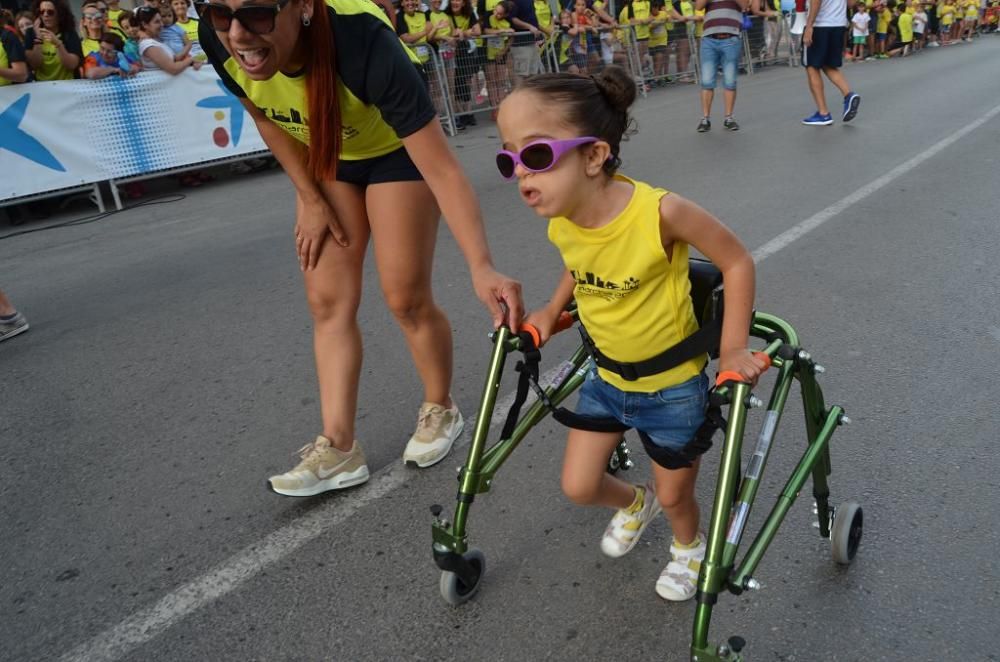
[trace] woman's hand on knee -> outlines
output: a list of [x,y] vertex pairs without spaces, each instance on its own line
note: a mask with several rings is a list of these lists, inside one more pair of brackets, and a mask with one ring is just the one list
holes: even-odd
[[347,236],[329,204],[322,198],[315,201],[307,202],[298,197],[297,202],[297,219],[295,229],[296,252],[302,271],[310,270],[316,267],[325,240],[329,234],[342,246],[348,246]]

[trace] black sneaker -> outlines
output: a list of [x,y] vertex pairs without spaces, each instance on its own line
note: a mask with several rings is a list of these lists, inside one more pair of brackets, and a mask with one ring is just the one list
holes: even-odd
[[733,131],[739,131],[739,126],[733,117],[725,117],[723,126],[726,130]]
[[706,117],[702,118],[698,125],[697,130],[699,132],[708,132],[711,128],[711,121]]
[[465,120],[466,126],[477,126],[477,122],[475,116],[476,115],[467,115],[466,117],[465,115]]

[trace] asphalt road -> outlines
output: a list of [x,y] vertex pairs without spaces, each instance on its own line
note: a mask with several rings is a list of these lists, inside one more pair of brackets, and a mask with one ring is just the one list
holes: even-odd
[[[32,330],[0,347],[0,660],[522,660],[687,659],[693,605],[660,602],[652,587],[667,558],[669,526],[654,524],[634,552],[620,560],[603,559],[597,544],[610,513],[571,505],[557,488],[563,430],[547,420],[537,428],[471,510],[471,541],[486,553],[488,568],[479,596],[459,609],[442,602],[430,553],[430,503],[454,507],[454,471],[465,450],[422,472],[400,466],[401,449],[414,424],[421,390],[399,332],[384,307],[370,270],[360,319],[367,336],[358,429],[375,476],[366,487],[310,499],[281,498],[263,489],[266,476],[288,468],[319,427],[309,319],[293,254],[291,186],[275,172],[221,180],[167,204],[144,206],[92,223],[0,240],[0,284],[30,319]],[[813,527],[809,495],[797,502],[756,575],[764,590],[719,600],[712,640],[743,635],[749,660],[995,660],[1000,591],[996,388],[1000,338],[997,189],[1000,184],[1000,37],[904,59],[847,66],[847,77],[864,98],[856,122],[817,130],[798,124],[812,109],[801,69],[771,68],[741,82],[737,133],[696,134],[696,88],[657,90],[635,108],[641,132],[625,146],[625,173],[681,192],[727,221],[758,256],[758,307],[788,319],[827,372],[822,381],[828,403],[843,405],[854,422],[833,437],[833,500],[858,499],[866,510],[865,538],[853,566],[838,568]],[[453,142],[482,199],[497,267],[523,280],[530,304],[544,302],[558,272],[559,260],[537,220],[493,171],[494,128],[483,123]],[[442,229],[434,285],[456,333],[455,396],[469,417],[475,413],[489,352],[487,316],[475,300],[456,244]],[[759,523],[805,443],[795,403],[783,421],[752,524]],[[717,465],[714,451],[705,465],[698,491],[707,514]],[[570,337],[554,340],[543,367],[552,367],[572,348]],[[649,466],[642,457],[630,475],[642,480]]]

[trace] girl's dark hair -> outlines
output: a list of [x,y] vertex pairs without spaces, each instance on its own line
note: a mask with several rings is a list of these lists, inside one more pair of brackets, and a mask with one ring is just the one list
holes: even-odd
[[313,179],[319,181],[335,180],[337,165],[340,156],[342,123],[337,88],[337,59],[327,4],[324,0],[302,0],[312,3],[314,9],[310,25],[302,27],[302,37],[307,41],[309,57],[306,66],[306,93],[308,109],[310,140],[307,162],[307,168]]
[[[462,8],[458,14],[472,20],[474,15],[474,13],[471,0],[462,0]],[[445,9],[445,13],[451,16],[457,15],[452,10],[450,1]]]
[[581,136],[592,136],[610,144],[612,157],[604,165],[604,172],[611,177],[621,165],[620,152],[620,142],[635,132],[634,122],[628,112],[637,95],[636,84],[630,75],[620,66],[610,65],[597,75],[583,76],[566,73],[542,74],[525,79],[517,89],[538,93],[559,106],[563,121],[579,130]]
[[64,35],[76,31],[75,24],[75,18],[66,0],[34,0],[32,11],[36,17],[40,17],[40,6],[42,2],[49,2],[53,4],[56,10],[56,15],[58,23],[58,29],[59,33]]
[[146,5],[136,9],[134,15],[137,26],[142,30],[144,30],[146,25],[150,24],[155,17],[160,15],[159,8]]
[[503,20],[509,20],[516,11],[516,7],[515,3],[510,0],[502,0],[496,5],[502,5],[505,11],[504,13],[505,19]]
[[101,35],[101,37],[99,41],[107,43],[112,45],[116,51],[122,51],[124,47],[124,43],[121,37],[114,33],[106,32]]

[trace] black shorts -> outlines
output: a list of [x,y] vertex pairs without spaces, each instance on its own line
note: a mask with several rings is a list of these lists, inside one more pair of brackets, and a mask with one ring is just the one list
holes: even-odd
[[844,38],[847,27],[814,27],[812,44],[803,51],[802,62],[804,66],[816,68],[840,68],[843,63],[843,56]]
[[423,177],[409,156],[405,148],[401,148],[380,157],[358,160],[339,160],[337,168],[337,181],[353,184],[363,187],[374,184],[410,181],[423,181]]

